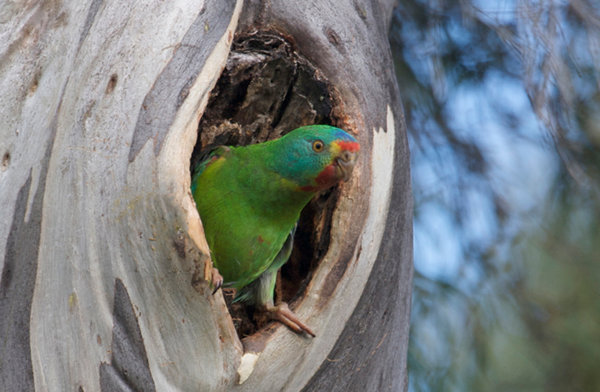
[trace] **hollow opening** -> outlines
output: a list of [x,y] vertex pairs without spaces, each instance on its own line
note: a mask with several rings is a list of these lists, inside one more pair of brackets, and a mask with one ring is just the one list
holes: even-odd
[[[226,66],[210,97],[209,102],[198,127],[198,140],[191,158],[191,173],[198,162],[203,151],[216,145],[247,145],[275,139],[300,126],[314,124],[336,125],[339,121],[335,114],[337,98],[334,91],[313,66],[296,52],[294,45],[275,32],[263,31],[250,31],[236,34]],[[294,305],[303,295],[314,270],[329,247],[331,219],[340,192],[335,187],[316,196],[303,210],[294,239],[294,248],[290,259],[281,269],[277,282],[275,301],[286,301],[293,310]],[[240,303],[232,303],[234,293],[224,290],[227,304],[239,336],[243,338],[256,332],[263,325],[257,325],[253,317],[253,309]]]

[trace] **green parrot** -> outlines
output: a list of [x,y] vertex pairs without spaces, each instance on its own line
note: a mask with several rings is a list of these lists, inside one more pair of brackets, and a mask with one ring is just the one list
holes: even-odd
[[248,146],[221,146],[208,152],[194,170],[191,188],[196,205],[203,224],[213,263],[223,278],[224,286],[236,288],[236,301],[243,301],[252,305],[272,319],[280,321],[298,333],[305,332],[315,337],[314,332],[293,313],[285,303],[274,305],[274,292],[277,272],[288,259],[292,251],[295,228],[302,210],[315,194],[349,178],[354,167],[360,146],[356,139],[341,129],[325,125],[314,125],[298,128],[278,139]]

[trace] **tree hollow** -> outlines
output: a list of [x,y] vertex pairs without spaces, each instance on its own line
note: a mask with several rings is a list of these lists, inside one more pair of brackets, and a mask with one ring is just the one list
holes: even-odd
[[[202,152],[217,145],[247,145],[275,139],[300,126],[316,124],[336,125],[339,121],[334,113],[338,113],[336,91],[311,63],[300,55],[290,40],[274,31],[253,30],[236,34],[225,68],[210,96],[209,102],[198,126],[198,139],[191,161],[191,173],[197,164]],[[287,301],[293,309],[295,301],[302,297],[313,272],[329,246],[332,215],[337,203],[339,190],[335,187],[316,196],[303,210],[294,239],[294,249],[289,261],[282,268],[278,277],[275,301]],[[232,304],[233,293],[225,291],[225,295],[234,324],[240,338],[252,335],[260,326],[253,321],[252,310],[239,303]]]

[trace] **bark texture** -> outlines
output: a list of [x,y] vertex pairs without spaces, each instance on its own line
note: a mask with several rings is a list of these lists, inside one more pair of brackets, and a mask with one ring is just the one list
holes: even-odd
[[[406,364],[412,271],[412,207],[405,125],[387,39],[392,2],[349,1],[332,6],[330,2],[183,0],[139,3],[94,0],[78,2],[27,2],[25,6],[10,2],[0,5],[0,258],[0,385],[5,391],[246,390],[318,391],[323,390],[395,390],[406,388]],[[240,341],[221,292],[213,296],[206,279],[210,274],[209,252],[190,192],[190,162],[196,141],[247,143],[272,138],[294,126],[323,121],[345,128],[361,141],[361,157],[352,180],[314,203],[305,216],[303,247],[293,259],[311,268],[287,273],[288,284],[296,280],[298,295],[287,294],[295,309],[318,333],[312,340],[273,324]],[[263,50],[268,35],[286,42],[280,55],[263,56],[242,37],[259,37]],[[242,83],[244,94],[228,96],[219,78],[222,73]],[[211,132],[198,125],[212,96],[229,110],[209,106]]]

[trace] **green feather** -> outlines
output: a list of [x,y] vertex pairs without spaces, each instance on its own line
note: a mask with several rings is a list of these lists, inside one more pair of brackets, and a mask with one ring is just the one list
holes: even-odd
[[[328,165],[332,165],[340,151],[338,142],[357,143],[354,138],[340,129],[328,126],[310,126],[296,129],[279,139],[263,143],[242,147],[221,147],[209,152],[195,169],[191,188],[205,231],[213,262],[225,280],[225,285],[240,290],[255,281],[256,288],[250,288],[240,292],[238,297],[263,304],[268,300],[272,301],[276,272],[287,260],[291,252],[294,229],[303,208],[320,188],[331,186],[330,182],[319,182],[318,178]],[[324,143],[322,151],[315,151],[315,140]]]

